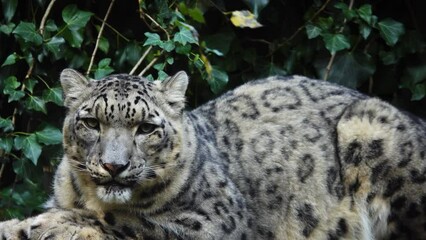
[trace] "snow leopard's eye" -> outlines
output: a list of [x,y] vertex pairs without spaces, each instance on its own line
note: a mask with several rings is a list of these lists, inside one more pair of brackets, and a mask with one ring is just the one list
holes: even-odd
[[148,134],[154,131],[157,127],[158,126],[153,124],[147,123],[143,123],[141,124],[140,124],[138,128],[136,133],[139,134]]
[[86,127],[90,129],[98,130],[98,132],[100,128],[99,125],[99,121],[97,119],[93,118],[85,118],[81,119],[81,120]]

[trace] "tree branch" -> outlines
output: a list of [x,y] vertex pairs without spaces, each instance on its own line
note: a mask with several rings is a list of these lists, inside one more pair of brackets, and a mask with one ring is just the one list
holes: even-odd
[[156,57],[138,74],[138,76],[142,76],[146,71],[148,71],[151,66],[155,64],[155,63],[158,59],[160,57]]
[[326,67],[326,71],[324,75],[323,80],[327,81],[328,78],[330,74],[331,70],[336,54],[337,53],[333,53],[331,56],[331,57]]
[[44,33],[44,29],[47,18],[50,13],[53,6],[56,0],[51,0],[44,14],[40,23],[39,31],[42,36],[43,36]]
[[113,5],[115,1],[116,0],[111,0],[111,2],[106,13],[100,28],[97,38],[94,50],[93,51],[89,65],[89,66],[86,72],[86,76],[88,76],[91,70],[94,60],[99,44],[103,32],[105,25],[105,24],[110,13]]
[[141,64],[142,62],[151,50],[152,48],[152,46],[149,46],[145,51],[144,53],[133,68],[130,72],[130,73],[128,74],[133,75],[137,69]]

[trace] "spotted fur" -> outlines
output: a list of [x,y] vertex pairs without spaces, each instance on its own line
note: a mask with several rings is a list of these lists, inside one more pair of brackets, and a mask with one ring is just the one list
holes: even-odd
[[65,155],[57,170],[54,182],[54,194],[46,205],[48,210],[38,216],[21,221],[11,220],[0,224],[0,238],[5,239],[203,239],[366,239],[426,239],[426,122],[408,115],[381,101],[332,84],[298,76],[288,77],[273,77],[248,83],[192,111],[184,111],[185,93],[188,81],[187,73],[181,72],[163,82],[126,75],[112,75],[98,81],[88,80],[74,70],[66,69],[61,74],[67,112],[63,130]]

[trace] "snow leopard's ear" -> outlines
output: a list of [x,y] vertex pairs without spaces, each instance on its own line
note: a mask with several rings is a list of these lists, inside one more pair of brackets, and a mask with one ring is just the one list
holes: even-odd
[[79,99],[79,97],[87,88],[89,84],[90,80],[89,80],[80,73],[75,70],[71,69],[65,69],[61,72],[60,76],[60,80],[62,87],[63,90],[64,104],[67,108],[71,108],[75,102]]
[[170,109],[172,114],[178,114],[182,111],[185,106],[185,93],[187,89],[189,80],[188,76],[183,70],[168,78],[163,81],[154,81],[159,88],[162,93],[164,99],[165,99],[166,103]]

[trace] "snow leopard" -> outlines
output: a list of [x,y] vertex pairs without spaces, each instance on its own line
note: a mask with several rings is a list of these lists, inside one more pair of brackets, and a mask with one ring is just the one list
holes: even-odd
[[67,111],[63,126],[63,143],[64,155],[56,171],[53,183],[53,194],[46,204],[46,211],[39,215],[22,220],[15,219],[0,223],[0,239],[199,239],[204,240],[297,239],[356,239],[361,240],[384,239],[426,239],[426,121],[402,111],[383,101],[331,83],[300,76],[275,76],[249,82],[192,110],[187,109],[185,96],[189,79],[188,74],[182,71],[164,80],[150,81],[142,77],[123,74],[110,75],[100,80],[88,79],[73,69],[64,69],[60,76]]

